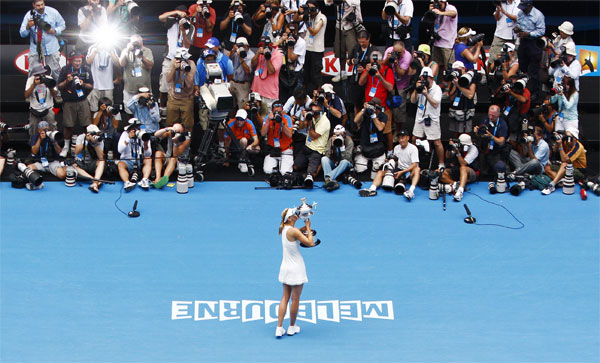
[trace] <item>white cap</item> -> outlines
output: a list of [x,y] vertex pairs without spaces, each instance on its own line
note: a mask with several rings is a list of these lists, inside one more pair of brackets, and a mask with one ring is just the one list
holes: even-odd
[[461,144],[466,145],[473,145],[473,143],[470,135],[466,134],[462,134],[459,136],[459,140]]
[[249,45],[248,40],[244,37],[239,37],[237,38],[235,43],[238,44],[242,44],[246,46],[248,46]]
[[345,129],[341,124],[339,124],[335,126],[334,130],[334,134],[340,134],[345,133],[346,130]]
[[100,130],[97,125],[91,124],[89,125],[88,125],[86,129],[87,133],[100,133]]
[[558,28],[559,30],[568,35],[573,35],[574,33],[574,27],[572,23],[568,21],[564,21]]
[[332,84],[326,83],[327,84],[323,84],[321,87],[322,90],[327,93],[335,93],[333,86]]
[[141,87],[138,89],[138,93],[150,93],[150,89],[147,87]]
[[577,55],[575,44],[572,42],[568,42],[565,46],[565,52],[567,55],[571,55],[576,57]]
[[510,42],[506,42],[505,44],[507,47],[508,51],[514,51],[516,47],[515,46],[514,44]]
[[238,118],[243,118],[244,120],[247,119],[248,114],[247,113],[244,109],[239,109],[236,114],[235,117]]
[[423,76],[426,72],[428,76],[429,77],[433,77],[434,73],[431,68],[427,67],[423,67],[421,71],[420,76]]
[[465,37],[472,36],[477,34],[476,31],[470,28],[469,27],[469,31],[466,33],[462,35],[460,35],[458,36],[462,38]]
[[465,68],[465,66],[463,62],[461,61],[455,61],[452,65],[452,69],[463,68]]
[[284,223],[287,223],[288,218],[295,214],[296,208],[294,207],[290,208],[288,208],[286,214],[284,218]]
[[565,131],[570,133],[571,135],[577,139],[578,139],[578,135],[579,133],[578,129],[570,127],[571,128],[567,128]]

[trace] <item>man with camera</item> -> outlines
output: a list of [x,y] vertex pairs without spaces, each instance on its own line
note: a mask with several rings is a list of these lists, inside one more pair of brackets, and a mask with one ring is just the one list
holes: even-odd
[[549,74],[554,77],[554,87],[557,88],[561,86],[564,78],[568,77],[574,80],[575,84],[575,88],[579,91],[579,79],[581,75],[581,71],[582,67],[580,62],[576,60],[577,56],[576,48],[574,43],[568,43],[565,48],[565,53],[559,57],[556,62],[551,62],[551,67],[549,70]]
[[[123,69],[124,82],[123,99],[123,103],[127,105],[133,96],[138,93],[138,90],[143,87],[151,89],[151,72],[154,61],[152,53],[150,49],[144,46],[142,37],[138,34],[131,36],[130,41],[126,47],[122,51],[119,60],[120,65]],[[125,111],[132,115],[132,112],[126,108]]]
[[504,81],[508,81],[512,77],[518,73],[519,69],[519,64],[514,44],[509,42],[505,42],[502,46],[502,51],[496,55],[496,59],[492,61],[490,55],[490,60],[491,64],[489,68],[490,69],[489,74],[494,75],[494,79],[501,82]]
[[212,0],[197,0],[196,3],[191,5],[188,10],[188,16],[194,20],[193,23],[195,30],[192,40],[192,43],[189,49],[191,55],[191,59],[196,63],[201,56],[203,48],[205,48],[205,44],[209,39],[213,37],[213,30],[216,23],[216,12],[211,6]]
[[342,79],[347,79],[343,66],[348,58],[348,56],[357,44],[356,35],[357,30],[365,29],[362,25],[362,17],[360,4],[360,0],[325,0],[325,6],[336,5],[336,20],[334,44],[334,50],[335,56],[339,59],[341,67],[340,73],[333,78],[331,82],[338,82]]
[[325,155],[321,159],[321,163],[325,180],[323,187],[328,191],[332,191],[339,188],[337,178],[348,170],[352,168],[352,156],[354,148],[354,144],[351,138],[346,133],[344,126],[340,125],[336,125],[333,130],[333,134],[327,142]]
[[446,69],[455,61],[453,48],[457,34],[458,14],[456,7],[447,3],[447,0],[430,0],[429,11],[436,15],[436,19],[434,24],[435,34],[433,45],[433,59],[439,66],[442,73]]
[[394,42],[392,47],[387,48],[384,54],[384,58],[393,70],[395,78],[395,83],[393,93],[394,96],[400,96],[402,99],[400,104],[393,105],[391,111],[393,120],[395,124],[396,130],[401,130],[404,126],[406,122],[406,108],[408,99],[406,89],[409,85],[410,79],[409,71],[410,65],[413,59],[411,54],[405,47],[404,42],[398,40]]
[[498,166],[502,164],[504,171],[506,168],[505,163],[507,162],[510,149],[508,145],[508,126],[504,120],[500,117],[501,113],[500,107],[496,105],[491,105],[488,110],[488,116],[479,126],[475,126],[473,131],[480,150],[480,167],[482,172],[488,175],[495,175],[498,171]]
[[92,180],[92,184],[88,189],[94,193],[98,193],[99,189],[102,184],[101,179],[105,168],[104,151],[104,146],[103,141],[104,135],[100,129],[95,125],[92,124],[87,126],[85,133],[81,134],[77,137],[75,148],[75,155],[76,155],[74,167],[79,175],[81,175]]
[[159,129],[160,113],[158,103],[150,91],[150,88],[142,87],[138,90],[138,94],[131,98],[126,105],[126,107],[141,124],[147,133],[154,133]]
[[234,71],[232,81],[230,84],[229,90],[234,98],[234,105],[241,109],[246,101],[248,100],[252,78],[252,63],[251,61],[255,54],[251,49],[250,51],[248,40],[244,37],[238,37],[231,49],[229,56],[232,62]]
[[[377,188],[383,184],[383,188],[387,190],[394,190],[395,193],[404,195],[409,202],[415,197],[414,191],[420,179],[419,157],[417,147],[409,142],[410,136],[405,130],[398,130],[398,136],[399,144],[395,146],[392,157],[388,158],[385,162],[382,169],[378,171],[371,186],[367,189],[363,189],[359,191],[359,195],[363,197],[369,197],[377,195]],[[411,185],[407,191],[406,187],[408,181]]]
[[121,136],[117,132],[119,125],[119,120],[118,116],[121,109],[120,105],[113,105],[112,101],[105,97],[103,97],[98,100],[96,107],[98,110],[92,117],[92,124],[98,127],[101,133],[104,138],[103,143],[106,151],[108,152],[109,160],[112,160],[114,155],[117,153],[117,148],[116,139]]
[[568,164],[572,164],[573,170],[573,177],[576,183],[585,177],[587,165],[586,150],[578,139],[578,130],[574,128],[569,128],[564,133],[555,132],[552,137],[554,142],[553,150],[559,153],[560,157],[560,164],[552,163],[547,163],[544,169],[546,175],[553,179],[547,187],[542,190],[542,195],[548,195],[555,191],[557,186],[565,175]]
[[[38,64],[49,67],[51,72],[50,74],[54,80],[58,79],[61,67],[59,63],[60,59],[60,45],[57,36],[60,36],[66,27],[65,22],[60,13],[55,9],[51,7],[45,7],[45,0],[34,0],[32,3],[33,9],[26,13],[21,24],[19,33],[22,38],[29,37],[30,43],[28,59],[29,69],[32,70]],[[32,76],[31,71],[28,76]]]
[[504,82],[499,90],[502,93],[497,97],[500,102],[504,101],[503,116],[506,120],[509,130],[509,141],[515,148],[517,144],[516,141],[522,125],[522,120],[527,117],[531,102],[531,94],[529,90],[526,86],[527,82],[527,78],[521,78],[517,75]]
[[294,170],[297,171],[307,168],[307,172],[304,181],[304,186],[312,189],[314,180],[318,172],[322,156],[325,155],[327,142],[329,138],[330,126],[330,122],[323,110],[323,105],[313,101],[310,105],[310,111],[305,112],[304,117],[307,123],[308,135],[303,150],[296,154],[294,161]]
[[[150,185],[157,189],[161,189],[167,184],[172,173],[176,170],[178,161],[187,163],[189,159],[189,153],[191,141],[190,133],[185,131],[183,125],[175,122],[172,126],[158,130],[153,134],[159,141],[156,145],[155,159],[154,163],[155,171],[155,181]],[[163,166],[166,166],[163,175]]]
[[440,181],[446,184],[453,185],[455,201],[461,201],[467,184],[475,182],[477,178],[477,173],[479,170],[479,161],[478,163],[479,152],[478,148],[473,143],[470,135],[463,133],[457,139],[450,139],[448,149],[446,152],[446,160],[450,160],[449,169],[444,170],[440,177]]
[[279,75],[283,62],[283,56],[279,49],[275,44],[271,43],[269,38],[262,36],[258,45],[258,49],[251,61],[252,67],[255,71],[252,86],[252,91],[261,95],[262,103],[263,115],[270,109],[274,101],[279,99]]
[[283,113],[283,105],[278,101],[272,103],[272,110],[263,122],[261,129],[261,136],[267,138],[267,146],[266,150],[267,154],[264,159],[263,170],[265,174],[270,175],[278,171],[282,175],[292,172],[294,163],[292,140],[292,119],[287,115]]
[[346,126],[348,117],[344,103],[339,96],[337,96],[332,85],[328,83],[322,85],[319,89],[314,91],[312,101],[321,104],[326,115],[330,122],[330,130],[333,131],[333,128],[338,125]]
[[279,75],[280,85],[279,84],[280,99],[285,100],[289,98],[294,90],[301,87],[303,83],[303,67],[305,62],[306,52],[306,41],[298,35],[298,25],[294,23],[286,24],[284,34],[274,43],[281,49],[284,56],[281,70]]
[[488,66],[491,66],[494,61],[503,48],[504,44],[509,42],[514,44],[516,39],[516,35],[513,30],[517,21],[517,15],[519,11],[518,7],[520,0],[498,0],[493,2],[496,8],[493,14],[496,21],[496,27],[493,40],[490,48],[488,62]]
[[37,170],[43,172],[50,173],[59,179],[64,180],[66,176],[66,170],[58,159],[62,149],[59,143],[62,136],[59,131],[50,131],[49,124],[45,121],[41,121],[38,125],[37,133],[32,136],[30,141],[31,149],[31,154],[34,162],[28,165],[27,166],[33,170]]
[[473,70],[467,72],[464,64],[460,61],[455,61],[452,66],[452,70],[446,74],[445,80],[451,84],[448,94],[452,102],[449,109],[449,118],[450,116],[449,130],[455,133],[454,137],[461,133],[469,133],[473,130],[472,119],[475,114],[475,109],[477,101],[477,96],[476,92],[478,76]]
[[[120,178],[124,183],[124,188],[126,192],[133,190],[137,183],[143,190],[149,190],[150,184],[149,178],[152,170],[152,148],[150,138],[151,134],[140,130],[141,122],[135,118],[131,118],[128,125],[121,135],[118,145],[118,151],[120,154],[120,159],[117,165]],[[142,170],[142,179],[139,181],[139,173],[140,167]]]
[[[243,109],[239,109],[235,115],[235,118],[229,121],[228,125],[233,134],[226,133],[225,136],[226,160],[232,159],[230,154],[235,154],[235,158],[239,159],[238,167],[242,173],[248,172],[248,167],[246,163],[241,160],[241,154],[245,152],[249,154],[258,154],[260,150],[259,140],[253,123],[247,119],[248,115],[247,111]],[[232,148],[232,138],[235,138],[238,142],[242,150],[238,149],[235,144]],[[229,162],[225,162],[224,166],[229,166]]]
[[90,106],[87,98],[93,87],[94,82],[91,74],[87,66],[83,65],[83,55],[72,51],[69,58],[69,65],[62,68],[58,81],[58,88],[61,92],[63,100],[63,120],[65,143],[61,153],[61,157],[66,157],[69,151],[70,144],[74,126],[78,123],[82,126],[85,127],[91,123],[91,115]]
[[371,53],[377,49],[370,44],[370,35],[365,29],[357,33],[357,44],[351,52],[347,61],[349,66],[352,66],[352,78],[350,84],[350,95],[351,103],[354,104],[354,114],[358,113],[365,101],[365,87],[359,84],[359,80],[365,68],[371,60]]
[[194,125],[194,103],[196,64],[190,59],[190,55],[185,48],[179,48],[175,53],[169,72],[166,76],[166,81],[170,86],[168,93],[168,97],[166,121],[166,126],[171,126],[176,122],[181,122],[187,131],[191,132]]
[[124,32],[131,34],[133,29],[133,34],[138,32],[135,31],[139,24],[140,10],[138,5],[132,0],[108,0],[106,11],[109,20],[116,26]]
[[37,134],[38,123],[43,120],[47,121],[51,130],[57,130],[57,124],[53,110],[54,103],[54,99],[57,95],[54,79],[46,75],[46,69],[40,64],[36,64],[31,70],[31,75],[27,80],[25,87],[24,97],[29,100],[29,132],[30,136]]
[[387,27],[389,31],[386,42],[386,46],[389,47],[396,43],[398,40],[402,41],[407,50],[412,50],[412,46],[410,34],[412,30],[412,26],[411,24],[414,10],[414,6],[412,0],[387,0],[381,14],[383,20],[387,22]]
[[410,94],[410,101],[417,104],[417,109],[414,127],[412,132],[413,136],[413,142],[424,137],[429,141],[433,142],[439,162],[439,169],[445,168],[444,161],[444,150],[441,141],[441,135],[440,118],[442,93],[441,88],[437,85],[433,79],[433,73],[430,68],[424,67],[422,69],[414,91]]
[[507,176],[507,180],[514,181],[516,176],[519,176],[524,174],[535,175],[541,174],[549,160],[550,154],[550,149],[543,137],[543,131],[541,127],[535,126],[533,136],[526,132],[523,133],[516,151],[515,149],[510,151],[509,160],[513,167],[514,172]]
[[355,114],[354,122],[358,128],[360,143],[360,149],[357,148],[357,154],[355,157],[355,172],[362,173],[368,169],[368,163],[371,162],[371,179],[375,178],[377,172],[385,162],[386,154],[386,148],[384,142],[384,130],[389,121],[387,114],[382,106],[379,98],[375,97],[368,102],[365,102],[362,109]]
[[539,75],[540,63],[542,55],[542,50],[536,44],[536,40],[545,34],[545,17],[539,10],[534,7],[532,0],[521,0],[517,7],[521,10],[517,15],[517,23],[513,30],[520,40],[518,51],[519,64],[522,71],[527,72],[530,82],[531,94],[540,99],[538,92],[540,88]]
[[[558,36],[555,36],[553,40],[547,43],[547,46],[552,49],[552,53],[556,56],[560,56],[564,51],[569,43],[572,43],[575,47],[575,43],[572,37],[574,33],[574,27],[572,23],[568,21],[564,21],[558,28],[559,32]],[[552,34],[555,35],[555,33]]]
[[305,22],[307,27],[307,31],[304,37],[307,45],[306,50],[306,56],[304,70],[304,84],[309,95],[322,84],[322,61],[324,54],[324,40],[327,23],[327,17],[320,12],[317,0],[307,0],[308,9],[303,8],[298,12],[301,14],[308,10],[308,18]]
[[[99,0],[87,0],[87,4],[79,9],[77,14],[78,24],[80,31],[79,38],[76,45],[77,50],[83,53],[87,53],[88,49],[95,41],[95,33],[99,31],[100,27],[107,23],[107,13],[105,8],[101,5]],[[103,34],[103,36],[111,36],[108,34]]]
[[304,111],[310,109],[310,105],[313,99],[307,96],[302,88],[297,88],[284,105],[283,111],[291,117],[293,126],[293,144],[294,156],[303,149],[303,145],[305,144],[308,134],[307,123],[303,116],[304,115]]
[[243,37],[250,37],[252,33],[252,20],[249,14],[245,13],[246,6],[242,0],[231,0],[230,7],[227,16],[220,22],[219,27],[221,33],[221,37],[225,53],[231,57],[231,52],[232,48],[236,43],[237,39]]

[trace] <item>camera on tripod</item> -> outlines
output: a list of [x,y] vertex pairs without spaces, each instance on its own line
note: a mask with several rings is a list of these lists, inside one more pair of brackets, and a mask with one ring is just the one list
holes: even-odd
[[35,26],[42,29],[43,31],[48,32],[52,29],[52,26],[44,20],[43,20],[41,15],[39,14],[34,10],[30,10],[30,14],[32,19],[34,22]]

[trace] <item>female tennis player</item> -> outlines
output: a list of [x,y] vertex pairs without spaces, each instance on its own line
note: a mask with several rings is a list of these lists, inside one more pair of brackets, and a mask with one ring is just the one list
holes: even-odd
[[[287,310],[287,306],[291,295],[292,301],[290,315],[290,325],[286,333],[291,336],[300,332],[300,327],[295,324],[299,306],[299,301],[304,283],[308,282],[304,261],[298,247],[300,243],[308,247],[314,246],[314,238],[312,233],[310,220],[305,220],[305,227],[301,229],[293,227],[298,218],[294,208],[287,208],[282,213],[282,219],[279,228],[279,232],[282,241],[283,255],[279,276],[279,280],[283,285],[283,295],[279,306],[278,325],[276,329],[276,337],[282,337],[286,332],[282,325]],[[308,231],[307,235],[303,234],[302,229]]]

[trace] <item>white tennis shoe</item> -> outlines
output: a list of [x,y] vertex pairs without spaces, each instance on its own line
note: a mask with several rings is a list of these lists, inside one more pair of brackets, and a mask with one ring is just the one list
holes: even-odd
[[287,335],[292,336],[295,334],[300,332],[300,327],[296,325],[292,326],[289,326],[287,331]]

